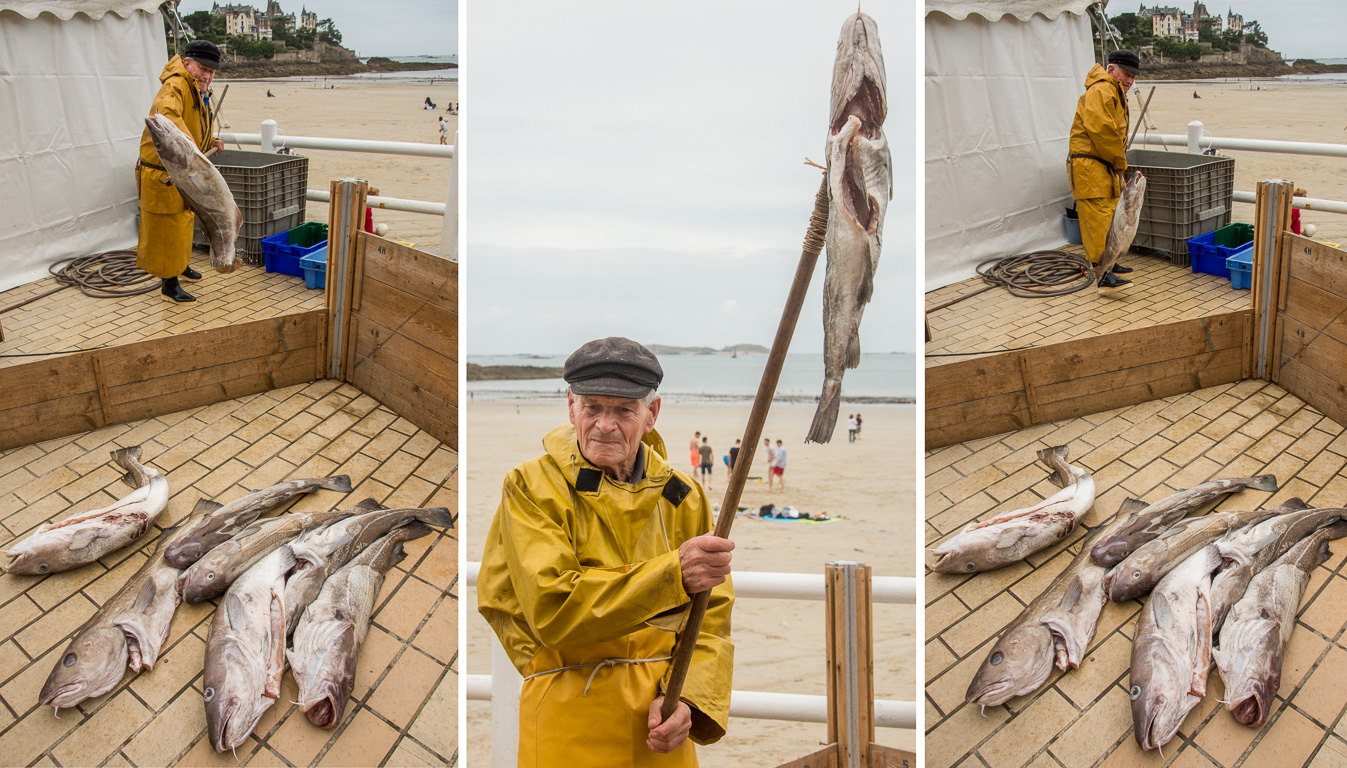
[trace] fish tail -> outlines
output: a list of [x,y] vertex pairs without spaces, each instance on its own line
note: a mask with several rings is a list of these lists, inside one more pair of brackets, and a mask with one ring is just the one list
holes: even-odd
[[825,380],[824,385],[806,442],[825,443],[829,442],[838,418],[840,406],[840,381]]
[[447,508],[442,507],[425,509],[416,515],[417,519],[429,525],[449,529],[454,528],[454,521],[453,516]]
[[1245,487],[1256,490],[1268,492],[1274,492],[1278,490],[1278,485],[1275,475],[1263,475],[1251,478],[1245,483]]
[[349,475],[339,475],[324,478],[317,483],[318,487],[325,489],[348,493],[352,491],[352,485]]
[[1063,445],[1039,450],[1037,454],[1038,459],[1053,471],[1049,478],[1050,482],[1060,488],[1064,488],[1075,483],[1075,479],[1067,464],[1067,458],[1069,454],[1069,446]]

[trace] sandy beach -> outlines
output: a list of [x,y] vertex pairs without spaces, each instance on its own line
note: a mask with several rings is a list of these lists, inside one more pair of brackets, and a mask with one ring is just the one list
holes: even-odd
[[[740,506],[794,505],[806,512],[825,512],[842,520],[815,525],[739,517],[730,535],[736,542],[734,568],[755,571],[821,573],[829,560],[855,560],[871,565],[875,576],[916,576],[915,447],[915,406],[864,405],[862,439],[850,445],[843,423],[830,445],[803,445],[813,405],[776,403],[772,408],[763,434],[788,445],[787,491],[770,493],[751,479]],[[823,602],[746,599],[736,604],[734,618],[735,690],[825,695]],[[480,561],[484,536],[498,503],[501,479],[513,465],[541,454],[541,436],[566,420],[564,401],[470,399],[463,460],[467,481],[467,507],[463,525],[467,560]],[[717,745],[698,749],[702,766],[776,765],[819,749],[825,736],[824,725],[760,720],[731,719],[727,736]],[[669,445],[675,467],[685,470],[687,444],[696,430],[709,437],[718,458],[709,496],[718,502],[726,488],[722,457],[745,425],[751,403],[682,403],[665,401],[657,427]],[[878,604],[874,608],[875,688],[878,699],[916,701],[916,607]],[[475,610],[476,592],[470,588],[464,598],[467,609],[467,656],[463,673],[488,673],[490,630]],[[468,701],[466,753],[470,765],[488,765],[490,748],[490,704]],[[877,743],[915,750],[916,731],[878,729]],[[762,475],[767,459],[759,454],[750,475]]]
[[[284,135],[397,141],[439,144],[438,116],[444,116],[450,125],[450,136],[457,130],[459,117],[444,112],[449,103],[458,101],[458,84],[450,81],[381,81],[369,78],[345,77],[341,78],[285,78],[262,80],[216,80],[213,88],[218,98],[222,96],[221,115],[224,132],[259,134],[263,119],[276,120],[282,144]],[[447,194],[450,160],[410,156],[307,149],[298,151],[309,158],[308,189],[328,190],[331,180],[351,177],[366,179],[382,196],[444,203]],[[410,242],[421,248],[439,250],[443,222],[439,216],[375,209],[374,221],[388,223],[390,238]],[[328,205],[309,201],[306,220],[327,223]],[[258,146],[226,144],[228,149],[259,150]],[[426,96],[439,106],[435,111],[423,109]]]
[[[1260,80],[1250,81],[1172,82],[1145,82],[1144,73],[1137,84],[1143,100],[1154,85],[1155,91],[1146,117],[1152,133],[1185,135],[1189,121],[1202,121],[1207,136],[1347,144],[1347,123],[1340,111],[1330,107],[1347,95],[1347,85],[1340,82]],[[1235,159],[1235,190],[1254,191],[1259,180],[1286,179],[1305,189],[1309,197],[1342,201],[1347,199],[1347,159],[1254,152],[1221,150]],[[1302,210],[1302,223],[1314,223],[1318,229],[1316,239],[1347,245],[1347,215]],[[1253,223],[1255,206],[1236,202],[1231,221]],[[1134,123],[1140,110],[1136,96],[1131,101]],[[1157,146],[1143,146],[1148,149],[1162,149]],[[1192,98],[1195,90],[1201,98]]]

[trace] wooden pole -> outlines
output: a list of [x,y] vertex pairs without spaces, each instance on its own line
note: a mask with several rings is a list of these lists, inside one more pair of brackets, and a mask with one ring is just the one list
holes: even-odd
[[1156,88],[1153,85],[1142,107],[1137,124],[1134,128],[1125,148],[1130,149],[1135,140],[1135,136],[1143,123],[1151,98],[1154,94]]
[[[728,538],[743,487],[747,478],[790,343],[818,257],[823,247],[827,228],[828,208],[827,178],[826,173],[819,188],[795,275],[742,440],[744,444],[739,453],[724,496],[714,530],[716,537]],[[678,703],[710,597],[710,590],[694,594],[685,627],[679,636],[662,708],[662,722],[672,714]]]

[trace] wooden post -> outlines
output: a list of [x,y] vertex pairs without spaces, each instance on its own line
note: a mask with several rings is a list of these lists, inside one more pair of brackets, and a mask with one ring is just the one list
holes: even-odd
[[1254,257],[1251,289],[1254,321],[1254,365],[1256,378],[1274,382],[1278,367],[1275,361],[1277,350],[1278,305],[1281,292],[1284,231],[1289,223],[1293,187],[1290,181],[1271,180],[1258,183],[1255,207]]
[[827,564],[825,582],[826,586],[828,693],[827,741],[838,744],[838,763],[841,768],[858,768],[869,765],[869,746],[874,740],[872,641],[871,630],[870,568],[858,562],[839,561]]
[[325,294],[327,309],[326,374],[328,378],[344,381],[348,375],[350,362],[349,347],[354,286],[359,277],[356,267],[356,251],[360,228],[363,223],[367,182],[355,179],[333,180],[330,188],[328,265]]

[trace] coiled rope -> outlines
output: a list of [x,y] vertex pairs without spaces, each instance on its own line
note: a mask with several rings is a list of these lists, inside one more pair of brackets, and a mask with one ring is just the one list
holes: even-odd
[[1044,250],[1004,258],[990,259],[979,264],[976,269],[985,281],[994,286],[999,285],[1006,287],[1012,295],[1028,298],[1048,297],[1066,295],[1091,286],[1094,281],[1090,262],[1085,256],[1058,250]]
[[85,295],[96,298],[114,298],[144,294],[159,288],[160,280],[136,266],[136,255],[135,251],[121,250],[80,257],[56,263],[49,267],[50,272],[63,287],[78,287]]

